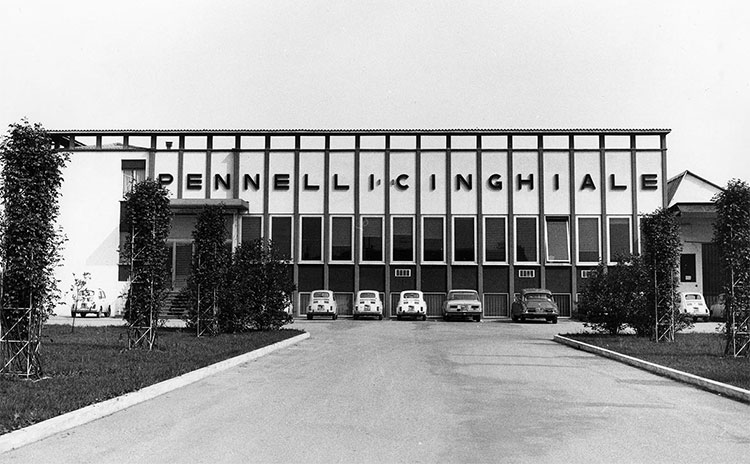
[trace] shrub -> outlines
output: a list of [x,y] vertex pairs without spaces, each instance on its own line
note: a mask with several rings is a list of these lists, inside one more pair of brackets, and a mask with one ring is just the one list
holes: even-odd
[[600,263],[584,287],[579,302],[579,311],[584,314],[586,319],[585,326],[602,333],[617,334],[627,326],[632,325],[634,317],[641,312],[645,304],[645,298],[644,289],[647,284],[645,268],[639,256],[624,255],[619,257],[616,265],[607,267],[604,263]]
[[221,332],[240,332],[248,330],[275,330],[293,321],[292,316],[283,310],[291,303],[291,296],[296,288],[291,275],[292,268],[288,261],[284,260],[271,242],[262,240],[247,242],[237,247],[232,257],[232,261],[227,272],[226,286],[220,297],[220,311],[217,319]]

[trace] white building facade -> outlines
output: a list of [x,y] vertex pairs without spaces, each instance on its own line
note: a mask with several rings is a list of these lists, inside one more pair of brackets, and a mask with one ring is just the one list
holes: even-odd
[[133,179],[156,178],[169,192],[175,217],[170,238],[172,283],[175,290],[185,285],[190,270],[191,234],[197,214],[204,205],[224,203],[229,213],[226,219],[233,245],[262,237],[270,238],[288,255],[298,291],[295,297],[295,313],[302,316],[309,293],[317,288],[334,290],[343,314],[351,313],[353,297],[360,288],[382,292],[388,316],[397,293],[410,288],[425,291],[430,316],[438,316],[444,295],[452,288],[473,288],[483,297],[485,317],[507,317],[512,296],[523,288],[544,287],[552,290],[564,316],[570,315],[582,283],[601,258],[612,263],[617,253],[639,251],[639,217],[666,205],[666,129],[540,130],[487,130],[177,130],[50,131],[59,149],[72,152],[63,187],[60,223],[68,238],[60,275],[64,287],[74,273],[90,272],[94,283],[116,296],[127,281],[127,266],[120,262],[118,247],[127,230],[120,223],[120,202]]

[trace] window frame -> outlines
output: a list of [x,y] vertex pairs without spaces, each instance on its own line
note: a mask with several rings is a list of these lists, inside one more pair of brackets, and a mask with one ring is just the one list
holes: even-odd
[[[452,251],[451,262],[455,265],[476,265],[478,261],[477,244],[477,218],[473,215],[454,215],[451,222],[452,232]],[[456,219],[471,219],[473,228],[473,260],[460,261],[456,259]]]
[[[540,264],[539,235],[539,216],[531,215],[519,215],[514,217],[514,241],[513,245],[514,257],[514,264],[529,265]],[[518,258],[518,219],[533,219],[535,222],[536,256],[534,261],[520,261]]]
[[244,218],[260,218],[260,239],[264,239],[265,231],[264,227],[265,223],[265,218],[263,215],[255,214],[244,214],[240,215],[239,228],[239,238],[238,243],[240,244],[244,243],[243,230],[243,224]]
[[[298,255],[298,262],[308,264],[312,263],[319,264],[324,262],[324,221],[322,215],[300,215],[299,220]],[[305,219],[311,219],[316,218],[320,220],[320,246],[319,251],[320,255],[320,259],[303,259],[303,242],[304,238],[303,223]]]
[[[420,259],[423,264],[446,264],[446,220],[445,216],[437,215],[427,215],[421,217],[422,227],[421,229],[422,233],[421,254]],[[440,219],[442,224],[442,260],[429,261],[425,259],[425,227],[425,219]]]
[[[508,265],[509,261],[508,244],[508,217],[504,215],[491,215],[483,217],[483,238],[484,242],[483,250],[484,254],[482,263],[486,265]],[[487,255],[488,250],[487,243],[488,231],[487,221],[489,219],[504,219],[504,253],[505,257],[504,261],[500,261],[488,260]]]
[[[545,257],[545,262],[552,264],[571,264],[571,237],[570,216],[551,215],[549,216],[545,216]],[[567,259],[550,259],[549,232],[550,231],[549,224],[551,219],[554,222],[565,222],[566,228],[566,243]]]
[[612,219],[626,219],[628,222],[628,253],[633,254],[633,241],[632,218],[631,216],[619,215],[612,216],[607,216],[607,261],[608,265],[613,265],[617,262],[612,260],[613,256],[612,249]]
[[[349,215],[337,215],[339,214],[329,216],[329,237],[328,250],[329,262],[333,263],[350,264],[354,264],[354,217]],[[342,219],[342,218],[350,220],[350,238],[349,243],[351,258],[347,260],[335,259],[333,255],[333,247],[334,229],[333,225],[334,219]]]
[[[576,265],[597,265],[601,261],[602,255],[602,241],[601,218],[600,216],[586,215],[576,216]],[[597,223],[596,232],[597,230],[598,258],[596,261],[584,261],[580,260],[580,233],[581,229],[579,224],[580,219],[595,219]]]
[[[359,241],[359,264],[385,264],[386,252],[387,254],[385,235],[385,217],[381,215],[361,215],[359,219],[359,237],[357,238]],[[375,218],[380,220],[380,230],[381,252],[381,259],[377,261],[373,260],[364,260],[364,221]]]
[[[394,264],[416,264],[416,250],[415,217],[412,215],[392,215],[390,218],[390,262]],[[411,219],[411,246],[412,258],[410,261],[396,260],[394,258],[394,246],[395,242],[394,237],[394,222],[398,219]]]
[[291,215],[285,215],[269,215],[269,233],[271,241],[275,241],[273,234],[273,230],[274,220],[277,219],[288,218],[290,223],[290,241],[289,239],[290,254],[288,258],[289,260],[293,260],[296,252],[295,248],[294,217]]

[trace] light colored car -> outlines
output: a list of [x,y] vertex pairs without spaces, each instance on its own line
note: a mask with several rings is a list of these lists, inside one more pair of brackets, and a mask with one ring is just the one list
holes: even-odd
[[404,317],[426,320],[427,312],[427,306],[421,291],[411,290],[401,292],[397,307],[396,315],[398,320],[402,320]]
[[334,320],[336,320],[338,316],[337,311],[337,304],[334,297],[334,292],[327,290],[317,290],[312,292],[309,304],[307,306],[307,312],[306,310],[307,319],[310,320],[316,315],[323,316],[329,316]]
[[364,316],[376,317],[379,321],[383,319],[383,306],[379,292],[372,290],[360,290],[357,294],[355,305],[353,311],[353,318],[358,319]]
[[97,318],[102,316],[107,317],[111,317],[111,306],[106,299],[106,293],[100,288],[94,290],[84,289],[79,289],[71,307],[71,315],[74,319],[77,316],[84,317],[89,314],[94,314]]
[[710,317],[710,313],[703,296],[701,293],[693,292],[680,292],[680,299],[679,310],[681,313],[689,315],[694,321],[701,319],[705,321],[708,321]]
[[724,321],[725,319],[725,294],[721,293],[718,297],[718,301],[710,306],[710,312],[709,316],[711,320],[715,320]]
[[523,289],[511,306],[511,314],[513,322],[522,321],[529,319],[544,319],[549,322],[556,324],[559,316],[559,310],[549,290],[536,288],[531,288],[527,289]]
[[443,304],[443,319],[448,320],[451,318],[464,318],[469,317],[478,322],[482,319],[482,305],[479,299],[478,291],[472,290],[458,289],[449,291],[446,299]]

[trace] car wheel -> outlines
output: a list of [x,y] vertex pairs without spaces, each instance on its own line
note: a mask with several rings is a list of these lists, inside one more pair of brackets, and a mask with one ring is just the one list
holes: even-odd
[[332,320],[336,320],[337,319],[337,315],[335,314],[333,314],[332,319]]
[[512,321],[514,322],[518,322],[519,320],[518,316],[514,315],[512,317]]
[[313,318],[312,314],[307,314],[307,318],[308,320],[312,320]]
[[474,319],[476,322],[480,322],[481,320],[481,316],[475,316]]
[[401,315],[397,315],[396,317],[398,321],[402,320],[402,316]]
[[422,321],[426,321],[426,315],[422,315],[421,318]]
[[558,323],[558,319],[559,318],[556,317],[552,318],[552,322],[553,324],[557,324]]
[[523,316],[521,316],[520,319],[521,322],[525,322],[526,320],[527,319]]
[[108,308],[106,312],[105,313],[105,317],[111,317],[111,306],[108,306]]
[[382,320],[383,318],[382,314],[380,315],[378,315],[378,320]]

